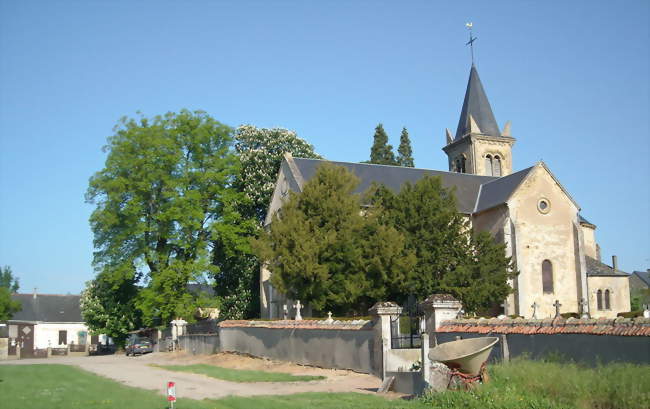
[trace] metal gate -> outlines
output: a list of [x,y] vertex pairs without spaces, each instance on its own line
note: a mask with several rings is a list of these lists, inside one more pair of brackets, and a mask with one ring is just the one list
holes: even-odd
[[391,349],[421,348],[421,335],[422,322],[424,315],[418,303],[413,295],[410,295],[403,305],[401,314],[395,318],[391,318]]

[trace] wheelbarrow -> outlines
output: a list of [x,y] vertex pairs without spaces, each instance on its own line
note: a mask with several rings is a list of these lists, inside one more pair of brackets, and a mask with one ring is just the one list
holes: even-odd
[[443,363],[451,369],[450,384],[455,377],[459,377],[468,389],[472,384],[478,381],[487,382],[486,362],[493,347],[498,341],[498,337],[479,337],[442,343],[431,349],[429,353],[429,358],[433,361],[437,361]]

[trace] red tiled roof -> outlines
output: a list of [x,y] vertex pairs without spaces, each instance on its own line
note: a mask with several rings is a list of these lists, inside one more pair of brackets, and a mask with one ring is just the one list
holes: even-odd
[[436,331],[441,333],[462,332],[486,334],[490,333],[501,334],[581,334],[604,335],[633,336],[650,336],[650,318],[637,317],[633,319],[622,318],[610,319],[578,319],[570,318],[566,320],[560,318],[552,319],[500,319],[496,318],[490,319],[459,319],[444,322]]
[[291,320],[260,321],[234,320],[227,320],[219,323],[219,326],[223,328],[244,327],[270,328],[285,329],[314,329],[337,330],[353,330],[370,329],[369,321],[365,320],[343,321],[334,320],[331,324],[323,320],[303,320],[299,321]]

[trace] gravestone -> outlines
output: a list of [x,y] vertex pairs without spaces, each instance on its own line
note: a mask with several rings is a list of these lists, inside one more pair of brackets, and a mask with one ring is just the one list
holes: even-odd
[[536,303],[538,302],[534,302],[531,306],[531,307],[533,310],[532,319],[537,319],[537,309],[539,308],[539,304]]
[[298,321],[302,320],[301,312],[300,310],[305,307],[302,304],[301,306],[300,300],[297,300],[296,304],[295,304],[292,306],[296,309],[295,320]]

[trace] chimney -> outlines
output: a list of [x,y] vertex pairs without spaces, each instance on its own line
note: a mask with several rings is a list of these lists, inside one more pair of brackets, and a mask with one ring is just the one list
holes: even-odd
[[33,298],[36,299],[37,297],[37,287],[34,287],[33,294]]
[[612,267],[616,272],[618,269],[617,256],[615,255],[613,255],[612,258]]

